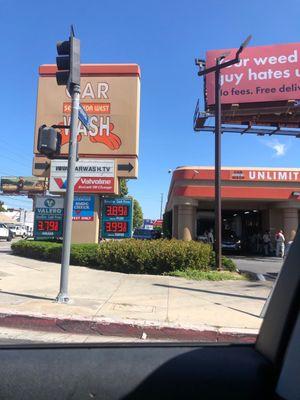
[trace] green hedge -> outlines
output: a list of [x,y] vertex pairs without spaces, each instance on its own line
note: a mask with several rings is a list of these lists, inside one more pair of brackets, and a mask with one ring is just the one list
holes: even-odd
[[[214,254],[210,245],[194,241],[187,242],[176,240],[158,240],[148,241],[129,239],[118,241],[107,241],[100,244],[73,244],[71,250],[71,264],[87,266],[97,269],[128,273],[151,274],[160,274],[177,270],[195,269],[203,271],[208,271],[214,268]],[[12,244],[12,249],[14,254],[27,257],[50,261],[59,262],[61,258],[61,254],[62,244],[50,242],[44,242],[29,240],[21,240]],[[236,270],[234,263],[230,260],[223,257],[223,264],[226,269],[232,271]]]

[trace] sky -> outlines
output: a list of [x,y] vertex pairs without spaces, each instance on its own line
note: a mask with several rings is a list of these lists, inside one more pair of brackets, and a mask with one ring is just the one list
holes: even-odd
[[[161,193],[166,201],[171,175],[168,171],[183,165],[214,165],[214,138],[212,133],[194,133],[192,119],[198,97],[203,107],[202,88],[202,78],[198,77],[194,61],[196,57],[204,57],[206,50],[237,47],[248,35],[252,34],[251,46],[295,42],[300,40],[299,14],[300,4],[298,0],[290,0],[286,8],[280,0],[225,1],[175,0],[130,1],[112,0],[106,2],[91,0],[87,2],[67,0],[45,2],[29,0],[0,0],[1,70],[1,113],[0,176],[15,175],[31,175],[38,72],[39,64],[55,63],[57,41],[68,38],[70,23],[74,24],[77,36],[81,39],[81,63],[138,63],[141,69],[141,103],[140,126],[139,178],[128,183],[130,193],[141,203],[145,218],[159,218]],[[293,138],[269,138],[232,134],[224,134],[222,140],[222,166],[299,167],[299,156],[300,142]],[[8,206],[29,208],[32,202],[24,197],[2,197]]]

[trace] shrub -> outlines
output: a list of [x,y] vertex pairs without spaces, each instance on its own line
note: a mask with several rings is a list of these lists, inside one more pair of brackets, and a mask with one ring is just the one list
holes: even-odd
[[[106,241],[99,244],[73,244],[71,248],[71,254],[70,256],[71,264],[87,266],[98,269],[105,270],[128,273],[151,274],[160,274],[175,271],[183,271],[187,269],[191,270],[208,271],[212,269],[213,263],[213,252],[210,245],[193,241],[187,242],[176,240],[164,240],[164,239],[149,241],[127,239],[118,241]],[[21,241],[12,244],[12,249],[14,254],[27,257],[58,262],[61,260],[61,256],[62,244],[50,242],[30,241]],[[223,257],[223,264],[228,270],[232,271],[236,270],[234,263],[230,260]]]
[[229,271],[236,272],[237,270],[237,268],[233,260],[229,258],[223,256],[222,259],[222,264],[223,268]]

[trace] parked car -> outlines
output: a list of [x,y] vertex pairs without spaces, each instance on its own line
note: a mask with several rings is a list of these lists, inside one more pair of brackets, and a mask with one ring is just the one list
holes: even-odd
[[238,252],[240,251],[242,247],[241,245],[241,241],[233,231],[226,231],[222,233],[222,249],[227,250]]
[[13,237],[13,235],[12,233],[6,224],[0,223],[0,239],[6,239],[7,241],[11,241]]
[[27,237],[27,230],[25,226],[21,225],[13,224],[9,224],[9,228],[13,235],[13,237],[20,237],[24,238]]
[[161,233],[159,230],[147,229],[137,228],[134,230],[133,237],[134,239],[147,240],[161,239]]

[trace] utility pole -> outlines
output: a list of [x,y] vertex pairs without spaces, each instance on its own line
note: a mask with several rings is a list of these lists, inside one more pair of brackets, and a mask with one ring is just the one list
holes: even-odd
[[221,110],[221,87],[220,80],[221,70],[238,63],[240,60],[240,55],[251,39],[251,34],[241,45],[237,51],[234,59],[228,61],[222,62],[231,52],[226,52],[217,57],[215,66],[207,68],[205,68],[205,60],[196,60],[196,64],[199,68],[198,76],[203,76],[213,72],[215,77],[215,151],[215,205],[214,203],[215,211],[215,266],[218,270],[222,269],[222,228],[221,195],[221,121],[222,117]]
[[64,203],[63,243],[62,252],[60,283],[60,289],[56,301],[60,303],[65,303],[69,302],[68,287],[69,270],[71,243],[72,217],[74,196],[75,166],[76,167],[77,149],[78,116],[80,97],[80,41],[74,37],[74,31],[72,26],[69,41],[61,42],[57,42],[57,52],[58,50],[57,65],[58,71],[56,77],[58,85],[66,85],[72,98],[70,134],[68,160],[67,185]]
[[220,78],[220,67],[221,58],[217,58],[216,62],[215,81],[215,207],[215,258],[216,269],[222,269],[222,222],[221,199],[221,104],[220,93],[221,89]]
[[161,198],[160,213],[160,219],[162,219],[163,204],[163,193],[161,193]]

